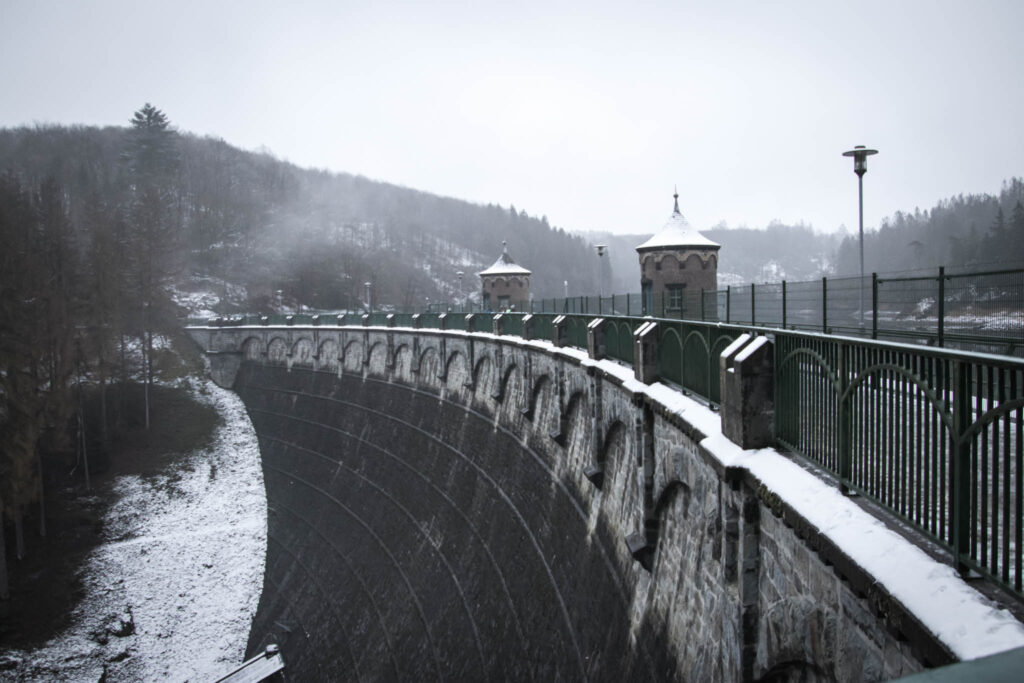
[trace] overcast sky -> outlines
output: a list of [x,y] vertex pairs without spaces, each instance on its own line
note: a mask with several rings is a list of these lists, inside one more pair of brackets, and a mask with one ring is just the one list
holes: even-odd
[[345,171],[475,202],[509,204],[570,230],[654,231],[667,219],[676,183],[683,212],[697,228],[805,221],[823,232],[857,225],[856,178],[842,152],[859,143],[879,149],[865,177],[865,222],[868,229],[896,211],[927,207],[955,193],[997,192],[1003,179],[1024,175],[1024,1],[692,2],[414,2],[287,1],[191,2],[0,0],[0,127],[37,123],[124,124],[146,100],[164,110],[180,130],[215,136],[248,150],[263,147],[296,164]]

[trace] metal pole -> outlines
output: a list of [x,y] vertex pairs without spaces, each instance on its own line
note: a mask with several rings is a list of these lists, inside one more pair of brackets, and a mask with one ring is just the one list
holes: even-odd
[[864,279],[865,275],[864,258],[864,240],[863,217],[863,175],[858,173],[859,205],[859,224],[860,278],[860,326],[862,333],[864,328]]
[[872,273],[872,308],[873,312],[872,321],[872,339],[877,339],[878,331],[878,280],[877,273]]
[[945,307],[945,279],[944,266],[940,266],[938,278],[938,320],[937,339],[939,347],[944,347],[944,329]]

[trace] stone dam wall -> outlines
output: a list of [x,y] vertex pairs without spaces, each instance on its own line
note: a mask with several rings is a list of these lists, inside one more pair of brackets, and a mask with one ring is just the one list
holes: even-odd
[[250,635],[249,653],[278,642],[293,680],[605,680],[609,681],[884,680],[953,660],[947,651],[855,566],[746,471],[724,467],[700,445],[705,434],[616,375],[577,353],[514,338],[401,328],[264,328],[192,328],[191,333],[209,354],[214,377],[242,395],[259,438],[270,510],[264,591]]

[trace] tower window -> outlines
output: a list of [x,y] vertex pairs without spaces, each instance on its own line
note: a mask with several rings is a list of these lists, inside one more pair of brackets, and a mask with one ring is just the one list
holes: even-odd
[[676,311],[682,310],[683,306],[685,284],[672,284],[666,286],[666,309]]

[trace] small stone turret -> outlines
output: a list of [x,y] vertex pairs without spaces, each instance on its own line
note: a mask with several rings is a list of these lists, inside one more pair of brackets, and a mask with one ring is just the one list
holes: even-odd
[[717,289],[717,270],[719,245],[704,236],[690,225],[680,212],[678,202],[678,193],[674,193],[674,211],[661,230],[637,248],[641,270],[641,286],[644,314],[651,315],[664,311],[667,315],[686,317],[699,314],[701,290],[712,291]]
[[481,278],[483,306],[485,310],[501,310],[512,309],[528,311],[530,298],[530,279],[531,271],[515,263],[509,254],[507,248],[507,242],[503,241],[503,252],[496,262],[488,268],[477,273]]

